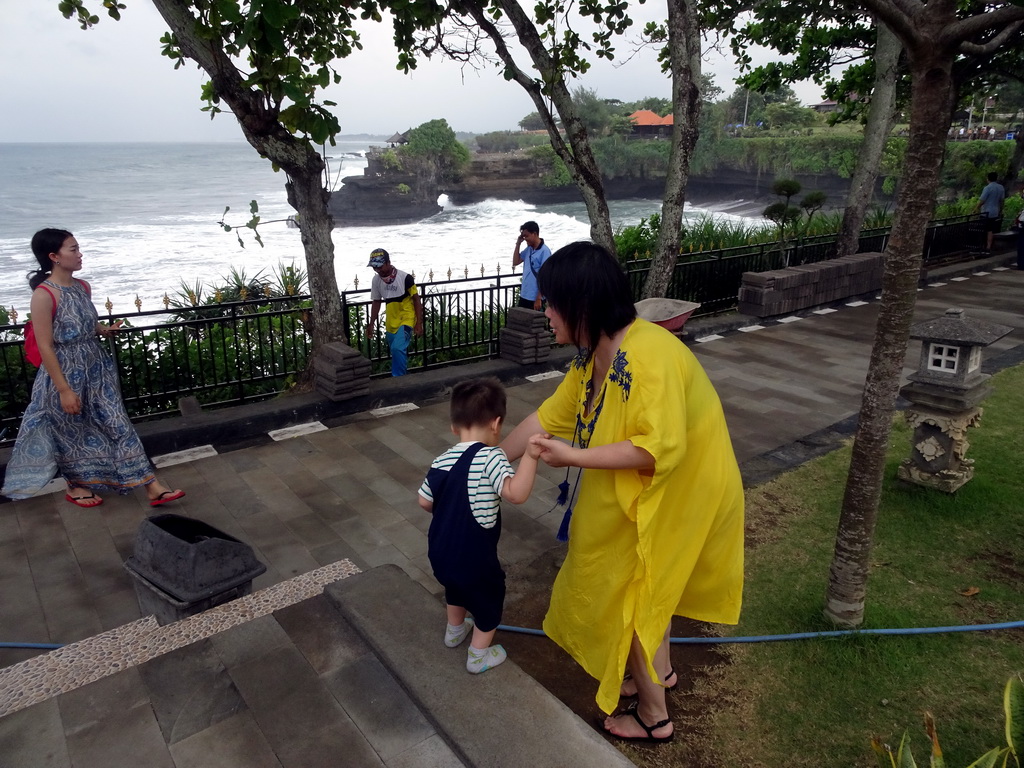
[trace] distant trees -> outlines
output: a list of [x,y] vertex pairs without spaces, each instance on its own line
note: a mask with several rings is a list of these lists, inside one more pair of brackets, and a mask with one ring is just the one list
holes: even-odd
[[399,154],[426,159],[438,168],[441,179],[449,180],[457,176],[469,162],[469,151],[456,137],[455,133],[445,119],[435,119],[422,124],[410,130],[407,135],[407,143],[399,148]]
[[535,111],[530,113],[517,123],[521,129],[525,131],[539,131],[545,129],[545,122],[538,112]]

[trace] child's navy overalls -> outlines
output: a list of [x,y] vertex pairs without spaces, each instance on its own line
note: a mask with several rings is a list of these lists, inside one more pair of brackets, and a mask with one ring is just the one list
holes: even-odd
[[478,628],[485,632],[495,629],[500,622],[505,592],[505,575],[498,560],[497,549],[501,526],[500,509],[496,524],[490,529],[482,527],[473,516],[468,493],[469,472],[473,459],[485,444],[479,443],[467,448],[450,470],[430,469],[427,479],[433,498],[433,517],[428,532],[428,556],[436,578],[446,589],[447,604],[466,608],[472,615]]

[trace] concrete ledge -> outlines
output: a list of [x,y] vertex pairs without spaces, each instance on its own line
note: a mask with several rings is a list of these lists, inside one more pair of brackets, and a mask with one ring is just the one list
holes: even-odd
[[384,565],[327,586],[325,593],[417,704],[456,754],[469,766],[480,768],[514,768],[557,765],[561,768],[609,768],[634,765],[510,659],[498,668],[474,677],[465,671],[466,648],[446,649],[443,644],[444,611],[438,600],[395,565]]

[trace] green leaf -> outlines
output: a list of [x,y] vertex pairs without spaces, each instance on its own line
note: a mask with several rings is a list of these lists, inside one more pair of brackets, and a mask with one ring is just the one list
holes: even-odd
[[288,22],[298,18],[300,12],[296,6],[282,2],[279,0],[264,0],[262,7],[262,16],[265,22],[275,29],[283,29]]
[[1019,764],[1022,746],[1024,748],[1024,683],[1018,675],[1010,677],[1004,690],[1004,706],[1006,741],[1009,748]]
[[258,201],[253,199],[250,204],[250,213],[254,215],[258,213]]
[[967,768],[995,768],[1001,756],[1005,753],[1009,752],[1008,748],[994,748],[980,757]]
[[900,742],[896,757],[896,763],[899,768],[917,768],[917,765],[912,755],[908,739],[908,735],[905,731]]
[[244,18],[238,4],[237,0],[217,0],[217,10],[225,20],[237,24],[243,23]]

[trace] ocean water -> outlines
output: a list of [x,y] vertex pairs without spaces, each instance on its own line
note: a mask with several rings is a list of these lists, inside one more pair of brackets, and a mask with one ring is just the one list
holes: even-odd
[[[305,266],[299,231],[286,226],[284,219],[294,213],[286,199],[284,174],[278,173],[247,144],[241,143],[64,144],[0,144],[0,286],[0,305],[24,315],[31,298],[25,274],[36,267],[29,245],[32,233],[46,226],[72,230],[83,249],[83,268],[79,276],[91,282],[99,309],[109,297],[115,314],[133,312],[136,296],[145,310],[162,309],[161,297],[181,292],[182,284],[215,286],[233,270],[269,277],[280,263]],[[340,226],[334,230],[335,267],[340,289],[368,286],[372,273],[365,265],[372,248],[385,247],[398,267],[425,281],[432,270],[435,279],[443,279],[450,268],[455,276],[508,271],[520,223],[535,219],[551,249],[589,236],[589,224],[582,203],[536,206],[517,201],[489,200],[470,206],[452,206],[442,197],[443,213],[416,223],[379,227]],[[334,178],[362,174],[370,141],[341,141],[327,152]],[[228,206],[227,223],[244,225],[253,198],[260,204],[262,248],[245,232],[245,248],[218,224]],[[631,224],[661,208],[657,200],[612,201],[613,227]]]

